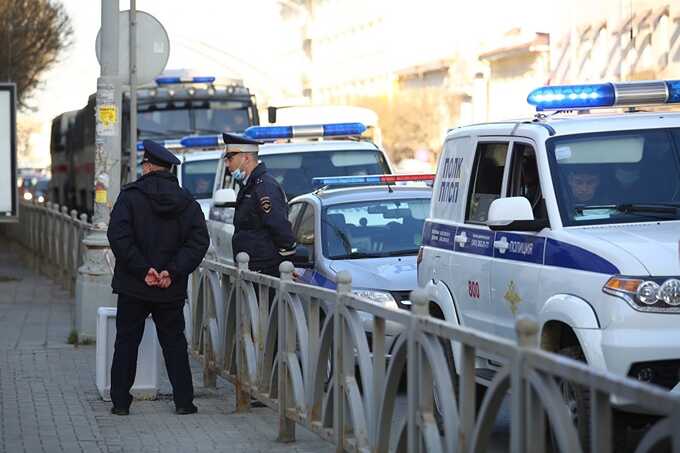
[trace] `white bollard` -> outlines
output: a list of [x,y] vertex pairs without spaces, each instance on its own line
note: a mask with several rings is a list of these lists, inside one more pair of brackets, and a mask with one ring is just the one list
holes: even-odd
[[[160,359],[160,347],[155,327],[154,321],[150,317],[146,319],[143,337],[139,348],[136,377],[130,393],[137,399],[156,399],[159,389]],[[110,401],[110,373],[116,335],[116,315],[117,309],[113,307],[99,307],[98,312],[98,317],[96,337],[96,385],[103,400]]]

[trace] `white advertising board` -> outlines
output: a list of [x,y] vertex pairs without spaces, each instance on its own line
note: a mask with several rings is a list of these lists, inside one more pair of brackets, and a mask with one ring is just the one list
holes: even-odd
[[16,176],[16,115],[15,98],[16,88],[14,84],[0,84],[0,222],[18,221]]

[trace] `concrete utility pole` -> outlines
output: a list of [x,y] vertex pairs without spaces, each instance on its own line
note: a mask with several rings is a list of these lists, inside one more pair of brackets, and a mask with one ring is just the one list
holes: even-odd
[[137,35],[136,0],[130,0],[129,21],[129,75],[130,97],[130,144],[129,173],[129,182],[136,180],[137,174],[137,96],[136,90],[137,80],[137,57],[136,53],[137,43]]
[[98,306],[115,306],[115,300],[110,287],[113,270],[113,258],[106,235],[112,206],[120,191],[121,171],[121,82],[118,71],[119,45],[119,0],[101,0],[102,9],[101,28],[101,75],[97,81],[96,109],[95,162],[94,188],[95,192],[93,223],[94,228],[83,242],[86,249],[83,266],[80,267],[76,289],[76,328],[81,338],[96,338],[96,319]]

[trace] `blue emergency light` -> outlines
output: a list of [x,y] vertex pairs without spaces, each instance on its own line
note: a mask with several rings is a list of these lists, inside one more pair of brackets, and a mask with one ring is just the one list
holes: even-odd
[[185,137],[180,140],[180,144],[184,147],[190,148],[197,147],[201,148],[222,146],[223,144],[221,136],[215,135],[204,135],[202,136],[191,136]]
[[559,110],[582,109],[609,107],[619,107],[660,104],[680,103],[680,80],[672,80],[670,81],[649,81],[614,83],[546,86],[535,89],[528,95],[527,102],[535,106],[537,111],[548,110]]
[[397,174],[393,175],[377,175],[355,176],[327,177],[316,177],[311,180],[314,187],[350,186],[353,185],[369,185],[392,184],[399,182],[434,182],[435,174]]
[[[175,139],[170,139],[168,140],[152,140],[155,142],[163,146],[168,149],[177,149],[183,147],[181,140]],[[136,145],[137,151],[144,151],[143,141],[138,141]]]
[[215,81],[215,77],[211,76],[200,76],[189,78],[182,78],[178,76],[162,76],[155,79],[157,85],[167,85],[171,84],[192,83],[212,83]]
[[244,135],[250,139],[259,140],[274,140],[279,139],[302,138],[353,136],[360,136],[366,129],[366,125],[356,122],[354,123],[337,123],[310,125],[288,126],[251,126],[245,130]]

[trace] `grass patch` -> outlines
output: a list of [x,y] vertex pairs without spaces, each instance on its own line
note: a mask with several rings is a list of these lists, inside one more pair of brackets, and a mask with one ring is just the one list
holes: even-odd
[[80,345],[92,345],[96,343],[95,339],[90,337],[86,337],[80,338],[76,329],[72,329],[69,334],[67,341],[68,344],[74,345],[74,347],[78,347]]
[[67,339],[67,343],[73,345],[77,345],[78,343],[78,333],[76,329],[72,329],[69,334],[68,338]]

